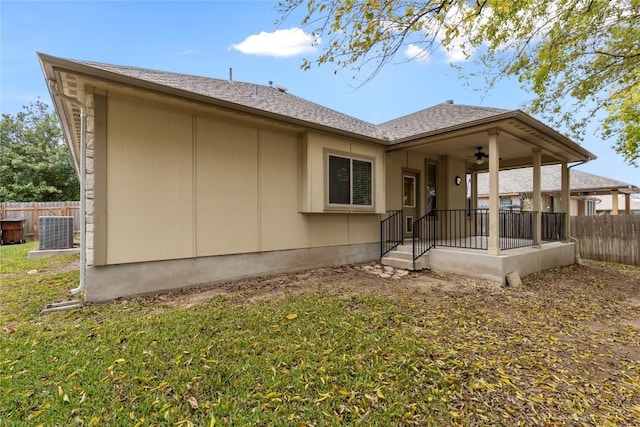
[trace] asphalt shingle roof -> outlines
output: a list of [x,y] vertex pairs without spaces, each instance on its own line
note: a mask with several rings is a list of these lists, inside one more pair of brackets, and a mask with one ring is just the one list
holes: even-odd
[[445,102],[402,117],[385,122],[377,126],[385,136],[392,140],[400,139],[435,130],[448,128],[453,126],[478,120],[501,114],[510,111],[504,109],[463,105],[456,104]]
[[[639,188],[627,183],[577,170],[571,168],[570,173],[570,187],[572,191],[589,190],[627,189],[631,188],[634,193],[640,192]],[[533,190],[533,168],[523,168],[521,169],[505,170],[499,172],[499,193],[503,194],[518,193],[531,193]],[[550,165],[541,167],[541,192],[557,192],[561,191],[561,165]],[[489,193],[489,173],[480,173],[478,176],[478,195],[486,195]]]
[[366,122],[279,90],[275,87],[263,85],[176,73],[132,67],[82,61],[73,61],[87,66],[157,84],[233,103],[252,108],[327,126],[346,131],[376,138],[378,134],[376,126]]
[[509,110],[444,103],[377,125],[361,120],[269,86],[140,68],[85,61],[68,60],[82,65],[151,83],[161,85],[215,99],[280,115],[286,118],[292,118],[318,125],[325,126],[355,134],[393,143],[393,141],[460,124],[501,114]]

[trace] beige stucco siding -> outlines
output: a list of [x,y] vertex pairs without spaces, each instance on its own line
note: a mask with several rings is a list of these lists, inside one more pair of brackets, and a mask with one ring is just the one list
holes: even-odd
[[309,242],[308,226],[306,216],[298,212],[298,136],[294,134],[271,131],[262,129],[259,136],[259,154],[260,160],[259,166],[260,210],[260,250],[265,251],[309,247]]
[[[466,209],[466,174],[465,161],[456,159],[449,156],[447,159],[447,164],[445,180],[446,186],[448,189],[446,207],[448,209]],[[461,185],[455,185],[455,179],[458,175],[462,181]]]
[[406,168],[407,155],[406,151],[394,151],[386,154],[386,205],[388,210],[396,210],[402,208],[402,171],[405,166]]
[[193,227],[192,116],[179,111],[113,96],[108,99],[107,150],[107,238],[106,259],[107,264],[180,258],[193,256]]
[[[384,149],[365,143],[315,134],[303,132],[290,131],[241,118],[237,120],[224,116],[111,93],[107,96],[106,161],[106,191],[97,195],[107,208],[106,234],[98,244],[106,248],[106,264],[114,264],[345,245],[378,242],[380,215],[374,213],[325,212],[325,149],[374,159],[375,207],[384,210]],[[310,194],[320,214],[300,212],[301,194]]]
[[196,204],[197,256],[259,251],[258,217],[258,128],[224,120],[199,116],[197,120],[196,153]]
[[369,243],[379,241],[380,225],[380,219],[378,216],[368,215],[361,215],[356,214],[348,216],[348,228],[349,244]]
[[307,216],[309,225],[310,247],[315,247],[339,245],[345,245],[349,244],[349,222],[347,214],[308,214]]

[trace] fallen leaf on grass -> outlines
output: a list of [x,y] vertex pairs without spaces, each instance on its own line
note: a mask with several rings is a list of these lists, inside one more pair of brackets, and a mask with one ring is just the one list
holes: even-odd
[[197,400],[194,396],[190,396],[188,399],[189,404],[190,404],[193,409],[198,409],[199,407],[198,401]]

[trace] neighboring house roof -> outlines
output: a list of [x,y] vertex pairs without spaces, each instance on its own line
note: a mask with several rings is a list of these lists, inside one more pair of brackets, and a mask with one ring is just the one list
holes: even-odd
[[[640,193],[640,188],[631,184],[573,169],[570,169],[570,187],[572,192],[576,192],[596,194],[600,192],[609,192],[613,190],[618,190],[623,193]],[[522,168],[519,169],[499,171],[499,193],[506,194],[529,193],[533,192],[533,168]],[[541,167],[541,192],[552,193],[561,191],[561,165],[550,165]],[[489,195],[489,180],[488,173],[479,173],[478,178],[478,196]]]

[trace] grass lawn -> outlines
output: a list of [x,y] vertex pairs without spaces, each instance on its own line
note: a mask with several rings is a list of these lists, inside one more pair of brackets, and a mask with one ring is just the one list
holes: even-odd
[[[525,278],[523,286],[514,289],[486,288],[464,278],[433,274],[411,274],[394,284],[347,266],[334,276],[316,277],[317,285],[303,290],[292,280],[287,287],[276,277],[243,284],[226,283],[224,291],[193,304],[175,303],[183,295],[132,299],[39,316],[46,303],[71,299],[68,292],[78,282],[77,256],[26,261],[26,254],[35,244],[0,247],[0,426],[53,425],[103,426],[328,425],[512,426],[517,425],[626,426],[640,424],[640,268],[598,263],[551,270]],[[279,286],[278,291],[247,297],[268,282]]]

